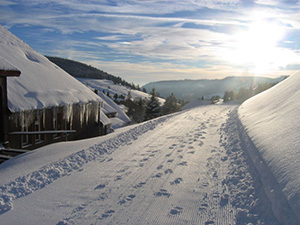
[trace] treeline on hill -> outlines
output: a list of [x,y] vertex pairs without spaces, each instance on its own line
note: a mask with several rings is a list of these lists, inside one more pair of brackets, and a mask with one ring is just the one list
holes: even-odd
[[161,105],[158,99],[158,94],[155,90],[154,88],[153,88],[150,94],[151,96],[147,99],[140,98],[132,99],[130,92],[128,94],[123,104],[128,108],[127,113],[127,114],[134,122],[138,123],[156,118],[160,116],[180,111],[182,104],[176,98],[172,93],[169,97],[167,97],[163,105]]
[[[274,83],[262,83],[258,84],[254,87],[255,86],[250,86],[249,88],[241,87],[235,92],[236,91],[225,91],[224,98],[223,96],[224,102],[226,102],[234,100],[244,101],[249,98],[266,90],[277,84],[278,82]],[[215,98],[211,100],[213,101],[214,99],[215,101],[217,96],[212,96]]]
[[86,64],[71,60],[57,57],[47,56],[46,56],[49,60],[60,67],[68,73],[74,77],[80,78],[84,78],[103,79],[111,80],[116,84],[120,84],[124,86],[126,86],[132,89],[140,90],[140,88],[137,84],[137,86],[132,83],[131,84],[127,82],[121,78],[115,76]]

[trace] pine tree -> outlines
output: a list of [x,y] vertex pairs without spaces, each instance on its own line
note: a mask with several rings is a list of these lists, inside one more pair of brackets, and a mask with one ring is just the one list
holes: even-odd
[[149,120],[160,116],[162,115],[161,111],[161,107],[157,97],[157,95],[154,88],[153,88],[151,93],[151,97],[148,100],[146,104],[145,116],[145,120]]
[[173,93],[168,97],[167,98],[163,106],[162,107],[162,112],[164,115],[176,112],[180,110],[180,107],[176,98]]

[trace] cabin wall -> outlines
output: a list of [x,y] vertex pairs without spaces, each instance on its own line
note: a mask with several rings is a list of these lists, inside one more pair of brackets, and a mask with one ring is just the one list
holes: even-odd
[[6,96],[5,89],[5,77],[0,77],[0,142],[3,142],[5,140],[4,133],[4,109],[6,108],[4,96]]
[[51,143],[68,140],[76,140],[98,136],[104,133],[104,127],[99,123],[100,103],[96,102],[91,102],[84,104],[76,104],[69,106],[48,108],[14,113],[10,113],[9,118],[9,122],[8,133],[23,131],[43,131],[66,130],[76,130],[76,132],[67,134],[58,134],[16,135],[10,134],[8,135],[9,143],[11,148],[28,149],[34,149]]

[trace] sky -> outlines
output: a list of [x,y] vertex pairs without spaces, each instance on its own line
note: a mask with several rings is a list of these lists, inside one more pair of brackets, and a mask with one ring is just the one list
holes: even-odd
[[167,80],[196,79],[219,79],[229,76],[261,76],[276,77],[282,75],[291,75],[300,69],[300,1],[288,0],[192,0],[179,1],[171,0],[29,0],[0,0],[0,24],[6,28],[41,54],[66,58],[86,63],[114,75],[119,76],[129,82],[142,85],[152,81]]

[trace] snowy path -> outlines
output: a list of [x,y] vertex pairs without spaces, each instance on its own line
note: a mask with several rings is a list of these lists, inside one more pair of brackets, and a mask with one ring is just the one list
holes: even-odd
[[[2,195],[3,201],[11,202],[11,207],[0,215],[0,220],[8,224],[38,224],[43,220],[43,224],[206,224],[278,224],[272,214],[266,198],[261,190],[261,184],[253,167],[247,156],[241,148],[236,122],[236,106],[221,105],[219,106],[205,106],[194,109],[160,120],[150,129],[146,129],[133,138],[124,137],[120,141],[120,136],[115,138],[113,147],[105,149],[106,154],[97,154],[65,173],[62,169],[54,175],[46,172],[51,178],[43,186],[44,178],[40,186],[21,196],[11,196],[18,191],[9,191],[6,185],[0,187],[6,195]],[[28,178],[20,182],[19,186],[31,186]],[[61,166],[64,161],[59,161],[51,165]],[[5,200],[4,196],[9,196],[10,200]],[[70,159],[66,167],[72,163]],[[35,175],[32,171],[31,177]]]

